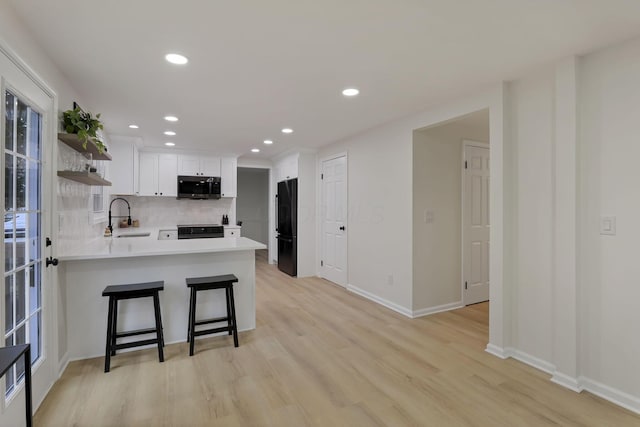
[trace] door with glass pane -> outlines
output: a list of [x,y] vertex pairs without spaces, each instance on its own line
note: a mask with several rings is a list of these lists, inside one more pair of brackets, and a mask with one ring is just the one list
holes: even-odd
[[[42,264],[41,230],[42,226],[41,181],[42,162],[41,158],[42,136],[42,115],[9,89],[5,91],[5,109],[4,140],[5,154],[4,199],[4,295],[5,318],[4,327],[4,344],[8,346],[26,343],[31,343],[32,364],[36,363],[42,355]],[[17,364],[7,373],[5,383],[5,393],[8,397],[23,379],[25,366],[22,362]]]

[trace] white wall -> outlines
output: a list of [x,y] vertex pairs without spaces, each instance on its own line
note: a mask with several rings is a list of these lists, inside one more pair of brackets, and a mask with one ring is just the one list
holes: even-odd
[[[440,307],[455,304],[462,304],[461,271],[462,261],[461,231],[462,223],[462,143],[464,139],[488,143],[489,139],[489,115],[487,110],[475,114],[480,116],[485,123],[479,126],[475,121],[463,119],[442,125],[414,132],[413,141],[413,310],[420,312],[436,310]],[[433,212],[433,221],[428,224],[425,220],[425,211]]]
[[552,240],[553,191],[552,150],[554,139],[554,68],[550,67],[512,83],[510,87],[511,121],[511,140],[516,149],[516,160],[517,175],[515,179],[517,198],[513,213],[516,217],[516,273],[512,297],[514,312],[513,346],[529,355],[548,361],[552,361],[552,273],[551,266],[553,253]]
[[[580,364],[583,376],[591,380],[614,388],[629,395],[629,406],[640,412],[640,371],[638,364],[640,353],[640,341],[638,330],[640,323],[640,290],[637,279],[640,275],[637,244],[640,233],[640,199],[638,195],[640,146],[639,130],[640,92],[640,38],[585,57],[581,60],[579,86],[580,94],[579,159],[580,199],[579,231],[580,305]],[[617,216],[617,235],[611,236],[599,235],[599,219],[601,215]]]
[[238,220],[243,222],[242,227],[242,235],[256,241],[267,244],[269,240],[269,170],[256,168],[238,168],[237,177],[237,187],[236,216]]

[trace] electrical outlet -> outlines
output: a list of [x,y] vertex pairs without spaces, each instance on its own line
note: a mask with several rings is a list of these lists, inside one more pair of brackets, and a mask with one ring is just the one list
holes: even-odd
[[616,235],[616,216],[601,216],[600,221],[600,235]]

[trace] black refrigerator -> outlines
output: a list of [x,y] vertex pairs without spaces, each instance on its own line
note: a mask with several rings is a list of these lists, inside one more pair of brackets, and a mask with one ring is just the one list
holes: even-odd
[[282,271],[292,276],[297,276],[297,221],[298,217],[297,202],[297,178],[278,182],[277,195],[277,228],[276,228],[278,244],[278,268]]

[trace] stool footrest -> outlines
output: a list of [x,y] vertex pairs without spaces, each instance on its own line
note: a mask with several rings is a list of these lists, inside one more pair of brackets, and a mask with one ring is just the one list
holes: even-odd
[[158,340],[156,337],[155,339],[141,340],[132,342],[116,344],[114,348],[118,350],[135,347],[140,346],[155,344],[158,344]]
[[197,331],[193,331],[193,336],[198,336],[205,335],[222,332],[228,332],[232,331],[232,327],[226,326],[224,327],[214,328],[205,330]]
[[156,328],[147,328],[145,329],[134,330],[132,331],[120,332],[116,333],[116,338],[128,337],[131,336],[155,333],[157,332]]
[[199,321],[197,321],[193,324],[197,326],[198,325],[209,324],[214,323],[225,322],[229,320],[229,317],[222,317],[218,318],[206,319]]

